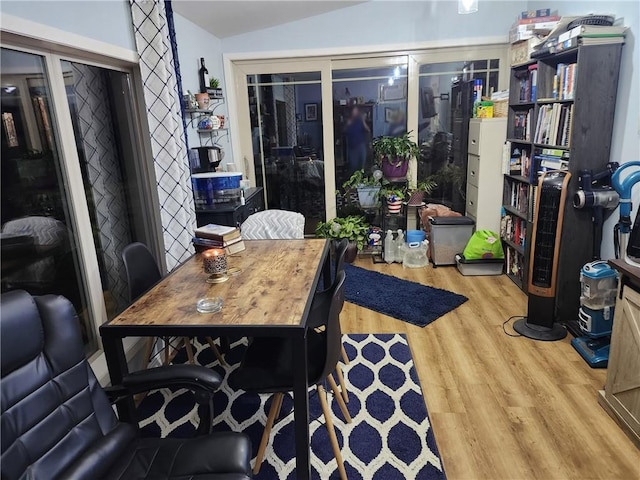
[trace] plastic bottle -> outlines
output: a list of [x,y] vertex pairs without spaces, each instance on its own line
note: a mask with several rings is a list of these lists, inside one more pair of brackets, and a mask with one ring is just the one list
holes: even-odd
[[395,241],[394,258],[394,262],[402,263],[403,259],[403,252],[402,247],[405,242],[403,230],[399,229],[397,231],[397,236]]
[[384,261],[389,264],[393,263],[395,260],[395,249],[396,251],[395,244],[393,238],[393,232],[388,229],[384,241]]

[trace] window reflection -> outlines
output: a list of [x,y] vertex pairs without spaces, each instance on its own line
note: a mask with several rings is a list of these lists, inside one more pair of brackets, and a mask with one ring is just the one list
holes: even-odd
[[128,306],[129,300],[126,272],[121,256],[123,248],[131,242],[142,239],[143,209],[138,186],[135,167],[137,163],[134,146],[137,142],[129,113],[130,103],[128,74],[75,62],[61,61],[66,80],[67,100],[69,105],[84,188],[90,219],[108,318],[112,318]]
[[399,136],[407,132],[407,63],[391,66],[372,68],[333,70],[334,139],[334,150],[336,169],[336,185],[338,189],[356,170],[365,169],[368,173],[373,169],[374,161],[371,143],[374,138],[382,136]]
[[256,184],[265,188],[267,208],[300,212],[305,216],[305,234],[314,234],[317,223],[325,218],[324,170],[320,72],[305,72],[289,74],[249,75],[247,79]]
[[438,186],[426,201],[444,204],[461,213],[465,212],[465,195],[467,164],[468,125],[473,112],[473,91],[474,81],[481,81],[483,96],[489,96],[492,91],[498,90],[498,81],[499,59],[464,62],[448,62],[420,65],[419,71],[418,138],[420,157],[418,161],[418,183],[431,177],[437,182]]
[[87,352],[95,351],[97,346],[89,311],[80,265],[77,239],[69,208],[68,194],[62,174],[57,143],[57,134],[51,111],[50,91],[42,57],[2,48],[1,66],[2,74],[1,101],[2,117],[1,206],[2,292],[21,288],[34,295],[57,294],[67,297],[73,304],[78,313]]

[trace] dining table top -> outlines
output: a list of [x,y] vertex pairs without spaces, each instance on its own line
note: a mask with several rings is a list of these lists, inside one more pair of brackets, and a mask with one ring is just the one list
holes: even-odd
[[[106,325],[106,328],[155,326],[160,327],[201,326],[218,326],[223,327],[244,326],[296,327],[304,325],[312,297],[317,285],[328,250],[328,242],[324,239],[302,239],[298,240],[245,240],[246,250],[227,256],[229,279],[222,283],[208,283],[201,254],[196,254],[187,260]],[[198,299],[221,296],[223,303],[222,311],[215,313],[198,313],[196,306]]]

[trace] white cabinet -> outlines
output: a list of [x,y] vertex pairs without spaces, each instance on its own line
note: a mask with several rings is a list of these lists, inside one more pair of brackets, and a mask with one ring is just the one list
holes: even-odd
[[467,178],[466,193],[466,215],[476,221],[476,230],[487,229],[499,234],[503,187],[502,164],[502,151],[506,136],[507,118],[491,118],[489,119],[471,119],[469,128]]
[[640,278],[640,269],[629,265],[620,260],[609,260],[611,264],[619,271],[622,277],[616,302],[607,373],[607,378],[604,391],[600,391],[599,402],[605,409],[618,423],[635,444],[640,448],[640,293],[637,289]]

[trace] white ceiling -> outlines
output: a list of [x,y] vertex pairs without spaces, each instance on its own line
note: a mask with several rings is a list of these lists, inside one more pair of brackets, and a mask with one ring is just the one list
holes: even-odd
[[219,38],[223,38],[275,26],[351,6],[364,1],[303,0],[291,1],[280,1],[270,0],[266,1],[216,0],[201,1],[193,0],[174,0],[172,4],[174,12],[186,18]]

